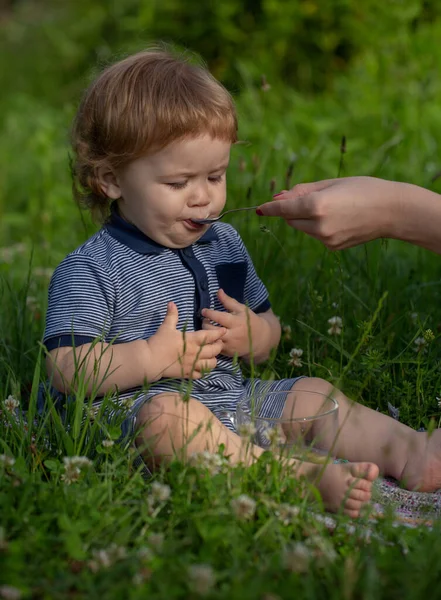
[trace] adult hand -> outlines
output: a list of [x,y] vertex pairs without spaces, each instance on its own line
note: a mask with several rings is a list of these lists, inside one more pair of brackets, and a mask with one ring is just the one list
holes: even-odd
[[395,213],[400,201],[401,186],[407,185],[370,177],[349,177],[296,185],[292,189],[276,195],[273,201],[262,205],[257,210],[257,214],[265,216],[275,216],[282,217],[292,227],[306,233],[322,242],[331,250],[336,250],[351,247],[381,237],[393,237]]
[[204,373],[215,368],[217,364],[216,356],[221,352],[223,346],[222,339],[226,332],[225,328],[219,327],[212,331],[183,332],[177,329],[178,319],[178,308],[173,302],[169,302],[165,319],[155,334],[147,340],[151,365],[148,370],[155,375],[148,380],[154,381],[162,377],[200,379]]

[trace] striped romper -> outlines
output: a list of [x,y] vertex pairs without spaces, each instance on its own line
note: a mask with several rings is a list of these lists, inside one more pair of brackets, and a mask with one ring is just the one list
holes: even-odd
[[[122,219],[116,210],[112,210],[109,220],[99,231],[65,258],[55,270],[50,284],[44,343],[48,350],[63,346],[79,346],[97,339],[115,344],[150,338],[158,329],[165,317],[168,301],[174,301],[179,311],[178,330],[194,331],[202,328],[201,308],[224,310],[217,297],[219,288],[257,313],[266,312],[270,307],[267,290],[257,275],[249,255],[239,235],[232,226],[222,223],[213,224],[196,243],[181,249],[171,249],[160,245],[149,238],[133,225]],[[228,428],[235,431],[233,414],[239,401],[251,393],[262,393],[290,390],[297,379],[286,379],[273,382],[245,379],[238,365],[232,358],[220,355],[215,369],[200,379],[191,382],[191,396],[202,403]],[[137,413],[143,404],[159,393],[179,391],[182,382],[162,379],[150,385],[147,390],[137,389],[126,390],[118,394],[116,402],[126,407],[130,398],[134,399],[123,423],[123,435],[134,434]],[[260,417],[277,418],[282,414],[284,401],[264,401],[260,407]],[[100,401],[98,397],[93,405],[98,407]]]

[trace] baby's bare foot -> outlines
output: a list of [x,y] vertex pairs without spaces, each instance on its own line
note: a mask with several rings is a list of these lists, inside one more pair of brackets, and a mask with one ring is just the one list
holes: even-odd
[[429,434],[422,432],[417,433],[416,443],[409,450],[409,457],[400,478],[403,486],[407,489],[424,492],[433,492],[441,488],[441,429],[438,429]]
[[330,464],[325,467],[319,476],[319,480],[315,482],[322,496],[325,507],[332,512],[337,512],[341,511],[345,514],[353,518],[359,517],[362,506],[369,502],[371,498],[372,486],[372,482],[379,476],[379,470],[376,464],[368,463],[361,463]]

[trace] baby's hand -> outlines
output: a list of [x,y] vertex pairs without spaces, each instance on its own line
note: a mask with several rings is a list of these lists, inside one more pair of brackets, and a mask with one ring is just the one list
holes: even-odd
[[178,307],[172,302],[168,302],[166,317],[158,330],[148,341],[152,365],[156,370],[154,376],[151,380],[157,380],[162,377],[200,379],[204,373],[215,368],[217,364],[216,356],[221,352],[223,345],[221,339],[226,333],[225,327],[217,328],[212,331],[181,332],[177,329],[178,317]]
[[250,356],[252,349],[255,348],[256,342],[259,337],[259,328],[262,327],[261,320],[256,314],[245,305],[241,303],[229,296],[220,288],[217,295],[224,308],[229,312],[218,311],[211,309],[203,309],[202,314],[204,318],[203,329],[209,331],[219,331],[219,327],[210,323],[210,321],[217,323],[223,328],[227,330],[221,341],[223,345],[222,354],[230,357],[235,355],[246,358]]

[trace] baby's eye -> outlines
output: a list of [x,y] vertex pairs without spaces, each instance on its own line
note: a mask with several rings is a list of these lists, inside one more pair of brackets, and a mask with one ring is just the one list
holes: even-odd
[[218,175],[220,176],[213,177],[209,177],[209,181],[212,183],[221,183],[223,178],[223,175]]
[[187,181],[183,182],[172,182],[165,184],[167,185],[173,189],[182,189],[186,187],[187,183]]

